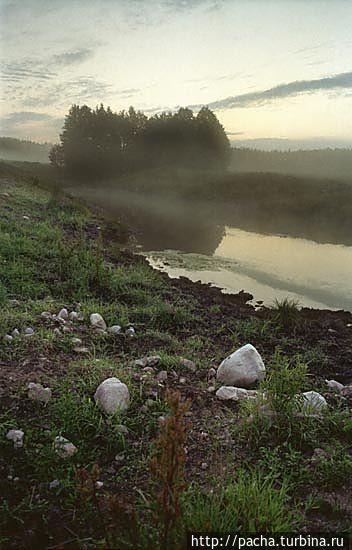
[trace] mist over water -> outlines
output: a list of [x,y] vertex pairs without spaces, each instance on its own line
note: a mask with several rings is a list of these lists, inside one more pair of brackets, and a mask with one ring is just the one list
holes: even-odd
[[269,305],[275,300],[288,296],[295,299],[303,306],[322,308],[352,310],[352,251],[350,231],[340,218],[340,223],[315,216],[308,217],[296,210],[287,215],[280,208],[270,209],[259,203],[255,209],[245,201],[230,204],[222,201],[185,200],[175,197],[113,190],[101,193],[96,189],[84,189],[85,197],[103,208],[107,216],[114,220],[118,218],[133,228],[137,248],[148,258],[152,266],[168,272],[171,277],[185,276],[191,279],[211,283],[222,288],[226,292],[235,293],[243,289],[254,294],[254,300],[262,300]]

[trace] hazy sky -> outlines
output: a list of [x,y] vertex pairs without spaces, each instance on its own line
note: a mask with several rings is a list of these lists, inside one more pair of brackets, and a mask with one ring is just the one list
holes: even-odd
[[0,134],[43,141],[57,141],[64,117],[72,103],[95,105],[102,102],[118,111],[132,105],[149,113],[189,105],[196,109],[205,103],[215,111],[232,139],[271,138],[345,140],[352,145],[352,2],[341,0],[21,0],[0,0],[1,52],[1,109]]

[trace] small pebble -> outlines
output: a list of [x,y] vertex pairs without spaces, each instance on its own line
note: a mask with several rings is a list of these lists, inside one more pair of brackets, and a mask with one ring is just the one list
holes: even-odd
[[180,377],[179,379],[179,383],[181,384],[185,384],[186,382],[186,378],[184,377]]
[[4,341],[9,343],[13,341],[13,337],[11,335],[7,334],[3,337],[3,339]]

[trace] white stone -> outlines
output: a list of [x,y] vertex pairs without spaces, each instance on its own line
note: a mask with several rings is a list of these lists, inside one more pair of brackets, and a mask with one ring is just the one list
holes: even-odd
[[13,341],[13,336],[12,336],[8,334],[6,334],[3,338],[4,342],[8,342],[9,343]]
[[68,312],[66,308],[62,308],[58,314],[57,317],[60,319],[67,320],[68,318]]
[[41,318],[48,320],[50,320],[52,318],[52,314],[51,313],[47,311],[43,311],[41,314]]
[[250,344],[246,344],[222,361],[217,371],[217,380],[226,385],[247,388],[253,385],[255,382],[263,380],[265,376],[265,367],[262,359],[255,347]]
[[128,408],[130,401],[130,397],[128,387],[117,378],[114,376],[103,381],[98,387],[94,396],[95,401],[102,409],[107,414],[113,414],[118,411],[122,411]]
[[15,449],[23,447],[23,442],[24,432],[21,430],[12,429],[10,430],[9,430],[6,436],[8,440],[9,440],[13,441]]
[[194,362],[188,359],[184,358],[180,358],[179,362],[181,366],[191,371],[191,372],[195,372],[197,370],[196,366]]
[[303,397],[302,410],[303,412],[312,413],[312,414],[321,412],[324,409],[328,407],[328,405],[324,397],[319,393],[315,391],[309,391],[303,393]]
[[145,367],[150,367],[157,366],[161,360],[161,357],[157,355],[153,356],[146,356],[140,359],[135,360],[134,363],[135,366],[144,368]]
[[74,337],[73,337],[71,341],[73,345],[78,346],[82,344],[82,340],[80,338]]
[[102,316],[98,313],[92,313],[90,316],[90,322],[91,326],[95,329],[100,329],[105,331],[107,327],[106,328],[106,324]]
[[329,389],[340,392],[344,387],[345,386],[341,383],[332,379],[333,380],[325,380],[326,383]]
[[28,398],[33,400],[35,401],[39,401],[44,403],[48,403],[52,396],[52,393],[50,388],[48,387],[44,388],[41,384],[37,383],[30,382],[28,385]]
[[119,325],[114,325],[108,328],[108,332],[112,334],[117,334],[121,332],[121,326]]
[[80,346],[77,346],[73,348],[74,353],[87,354],[90,352],[89,348]]
[[238,401],[246,399],[256,399],[258,392],[254,390],[248,390],[241,388],[230,386],[223,386],[216,391],[216,397],[222,400],[229,400]]
[[54,441],[54,449],[57,454],[62,458],[68,458],[74,455],[77,451],[78,450],[76,446],[68,440],[62,436],[57,436]]
[[69,315],[69,319],[72,321],[74,321],[78,320],[79,316],[79,314],[75,311],[71,311]]
[[159,382],[163,382],[167,381],[168,377],[168,374],[166,370],[161,370],[157,375],[157,379]]
[[24,335],[26,336],[30,336],[34,335],[34,329],[30,327],[26,327],[24,331]]
[[125,332],[126,335],[133,336],[135,335],[135,331],[134,327],[129,327]]
[[17,338],[20,337],[20,333],[18,329],[16,327],[12,332],[12,336],[13,338]]
[[30,218],[28,217],[30,216],[24,215],[21,217],[25,220],[29,220]]

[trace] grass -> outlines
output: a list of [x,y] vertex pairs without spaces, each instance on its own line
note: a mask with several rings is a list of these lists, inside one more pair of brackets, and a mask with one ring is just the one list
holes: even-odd
[[299,304],[296,300],[285,298],[280,301],[280,300],[275,299],[274,304],[272,308],[272,318],[274,323],[278,325],[285,330],[298,328],[300,324],[300,315],[298,306]]
[[185,520],[190,531],[199,532],[214,532],[223,533],[227,532],[266,533],[289,532],[297,528],[299,524],[298,514],[289,510],[288,501],[289,482],[286,478],[280,485],[274,476],[266,473],[258,468],[249,472],[241,470],[236,474],[236,480],[226,483],[207,494],[197,489],[191,488],[185,497]]
[[[14,541],[19,547],[33,525],[37,547],[53,544],[50,532],[55,532],[55,543],[62,543],[61,532],[65,524],[76,534],[76,544],[100,544],[107,536],[116,538],[121,548],[160,547],[160,527],[153,523],[155,508],[149,463],[162,420],[171,414],[165,397],[167,386],[174,386],[193,401],[186,416],[191,426],[184,446],[186,477],[192,484],[180,497],[180,514],[175,524],[175,548],[181,548],[185,529],[266,532],[298,530],[303,524],[307,497],[299,492],[304,488],[320,487],[330,491],[342,487],[351,474],[352,421],[348,407],[333,402],[320,418],[296,418],[300,392],[322,386],[320,376],[311,377],[332,360],[317,328],[317,341],[307,341],[301,327],[301,311],[287,299],[261,317],[229,309],[226,317],[216,300],[208,307],[194,294],[171,285],[166,278],[138,259],[132,261],[105,240],[103,223],[81,205],[59,193],[52,194],[22,181],[1,184],[10,197],[0,196],[0,375],[4,398],[0,413],[0,501],[2,544]],[[219,363],[227,354],[248,341],[256,346],[265,360],[267,375],[260,388],[265,394],[264,400],[241,406],[220,402],[206,390],[217,381],[208,379],[208,368]],[[93,401],[96,386],[112,375],[127,383],[132,400],[128,411],[107,418]],[[135,326],[135,336],[93,333],[88,315],[98,311],[109,325]],[[58,313],[62,307],[81,312],[83,320],[65,324],[67,332],[53,333],[59,322],[42,318],[41,312]],[[28,400],[26,387],[29,380],[51,386],[53,396],[47,406]],[[79,452],[65,461],[54,452],[53,440],[60,434],[76,445]],[[146,355],[161,356],[153,374],[147,374],[133,362]],[[23,449],[15,450],[5,434],[14,427],[25,432]],[[16,328],[21,332],[30,325],[36,332],[31,338],[21,337],[6,345],[1,339]],[[80,338],[88,353],[75,353],[72,338]],[[181,365],[180,357],[191,359],[196,367],[194,372]],[[168,383],[158,382],[157,372],[167,370]],[[135,534],[132,543],[128,534],[122,542],[119,533],[128,529]],[[91,487],[96,475],[104,484],[102,490]],[[270,407],[274,415],[267,418],[260,407]],[[49,490],[49,483],[58,480],[57,489]],[[138,518],[129,513],[137,509]],[[313,454],[318,447],[324,452]]]

